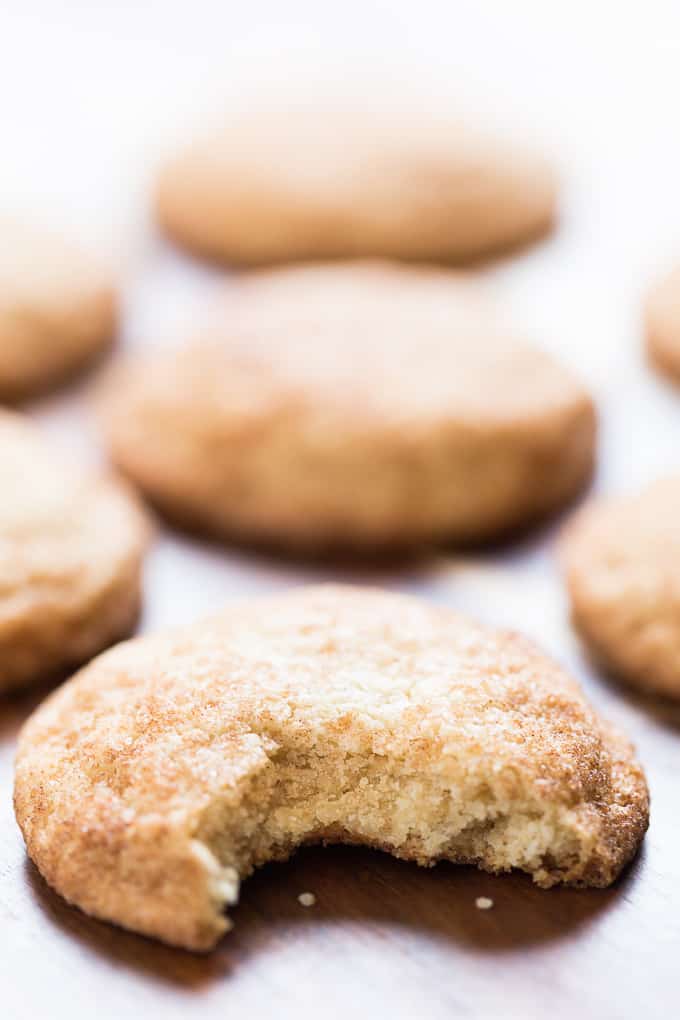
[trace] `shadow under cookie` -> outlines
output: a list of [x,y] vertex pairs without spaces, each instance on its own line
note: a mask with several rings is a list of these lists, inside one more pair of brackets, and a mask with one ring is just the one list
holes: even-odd
[[[195,989],[226,979],[255,958],[265,958],[291,942],[300,953],[342,952],[371,943],[375,952],[414,950],[420,943],[442,942],[454,957],[460,950],[482,956],[509,956],[555,942],[566,941],[617,907],[645,863],[642,852],[616,884],[605,890],[555,889],[549,892],[537,888],[527,877],[517,873],[501,876],[486,875],[473,868],[442,863],[429,870],[366,848],[343,846],[301,848],[288,862],[267,864],[242,885],[239,905],[231,910],[236,925],[210,954],[199,955],[169,946],[94,919],[64,902],[44,881],[28,859],[23,874],[46,920],[91,951],[167,984]],[[311,890],[317,902],[305,909],[298,901],[299,893]],[[477,897],[489,897],[494,905],[485,911],[476,906]]]

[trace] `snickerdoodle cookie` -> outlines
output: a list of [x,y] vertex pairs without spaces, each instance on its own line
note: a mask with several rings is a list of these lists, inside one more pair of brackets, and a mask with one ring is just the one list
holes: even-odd
[[218,616],[173,633],[134,640],[105,653],[55,693],[30,718],[21,734],[15,785],[15,811],[30,854],[47,881],[67,899],[93,915],[189,949],[208,950],[230,926],[224,908],[236,901],[240,880],[269,859],[284,858],[303,842],[365,843],[427,866],[441,859],[475,864],[492,873],[522,868],[540,885],[608,886],[636,852],[648,823],[648,796],[644,775],[627,740],[595,715],[574,681],[522,636],[480,626],[451,611],[406,596],[359,588],[319,587],[232,604]]
[[575,625],[602,663],[633,685],[680,699],[680,475],[661,480],[632,495],[601,499],[585,507],[567,527],[562,552]]
[[680,266],[655,286],[648,298],[646,308],[646,337],[649,356],[659,369],[674,380],[680,383]]
[[0,692],[44,682],[66,668],[73,668],[132,630],[140,603],[140,566],[147,533],[144,515],[121,482],[85,474],[60,461],[35,428],[21,416],[4,411],[0,415]]
[[549,229],[556,216],[556,181],[545,160],[521,146],[485,134],[427,103],[417,108],[376,101],[375,97],[339,101],[323,92],[302,100],[284,92],[266,105],[260,100],[226,113],[218,130],[196,139],[162,168],[157,190],[157,214],[164,229],[178,242],[205,256],[237,264],[368,256],[437,261],[471,259],[533,238]]
[[43,391],[61,382],[76,372],[111,343],[116,329],[117,303],[113,285],[105,270],[75,244],[52,232],[15,220],[0,218],[0,400],[15,401]]
[[341,548],[368,551],[449,539],[463,541],[486,539],[522,525],[565,504],[589,479],[593,461],[595,414],[589,395],[567,370],[497,320],[475,286],[464,277],[441,271],[358,263],[295,268],[252,274],[226,289],[214,321],[187,348],[133,362],[117,376],[103,402],[103,417],[114,462],[172,519],[228,539],[243,539],[309,553]]

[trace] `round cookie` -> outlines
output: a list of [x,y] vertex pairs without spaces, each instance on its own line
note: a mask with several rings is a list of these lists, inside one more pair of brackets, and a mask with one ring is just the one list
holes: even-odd
[[634,686],[680,699],[680,477],[670,477],[656,482],[636,494],[599,500],[581,510],[567,528],[562,548],[562,553],[575,626],[604,665]]
[[650,358],[661,371],[675,381],[680,383],[680,267],[678,267],[651,291],[646,306],[646,334],[647,348]]
[[2,410],[0,414],[0,646],[0,692],[42,683],[67,668],[73,668],[130,632],[136,620],[140,603],[140,570],[148,530],[145,519],[134,498],[122,484],[112,479],[87,476],[60,462],[35,428],[20,416]]
[[628,742],[592,712],[577,684],[522,636],[480,626],[453,612],[406,596],[365,589],[328,586],[235,603],[215,617],[174,633],[127,642],[100,657],[42,704],[22,730],[16,769],[15,808],[28,850],[46,880],[67,899],[92,915],[193,950],[208,950],[230,926],[223,909],[237,900],[239,881],[268,860],[287,857],[300,844],[312,842],[362,843],[428,866],[441,859],[474,864],[492,873],[521,868],[539,885],[608,886],[636,852],[648,823],[648,796],[644,775]]
[[112,342],[116,330],[117,304],[115,292],[104,270],[74,244],[57,235],[14,220],[0,219],[0,400],[13,401],[41,392],[61,382],[79,370]]
[[226,290],[213,322],[194,343],[177,352],[157,354],[124,368],[105,398],[103,418],[114,462],[173,520],[227,539],[241,539],[309,553],[337,550],[377,551],[441,540],[474,541],[495,537],[557,509],[583,487],[592,470],[595,429],[594,406],[581,385],[547,354],[528,345],[495,319],[476,286],[464,278],[444,271],[403,268],[372,263],[298,267],[250,275]]
[[551,168],[536,154],[500,139],[488,137],[445,112],[424,104],[420,108],[330,97],[298,98],[279,94],[268,106],[260,102],[226,112],[217,131],[196,139],[161,169],[155,203],[160,224],[173,239],[203,256],[232,263],[252,265],[282,261],[361,257],[365,256],[434,261],[474,259],[534,238],[550,229],[556,215],[556,184]]

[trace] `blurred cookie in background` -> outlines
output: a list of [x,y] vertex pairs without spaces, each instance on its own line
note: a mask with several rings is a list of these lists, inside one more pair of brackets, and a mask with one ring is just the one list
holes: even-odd
[[583,488],[593,468],[596,423],[593,403],[582,385],[550,355],[530,345],[499,317],[482,288],[460,273],[376,263],[347,263],[290,268],[246,275],[227,286],[210,322],[186,348],[123,363],[104,388],[100,410],[113,460],[165,514],[181,524],[227,539],[244,540],[308,554],[349,549],[367,553],[442,541],[469,542],[492,539],[557,510]]
[[562,548],[562,555],[575,626],[601,663],[633,686],[680,699],[680,475],[660,480],[633,494],[600,499],[585,507],[567,527]]
[[161,227],[180,244],[205,257],[236,264],[254,265],[283,261],[374,256],[411,260],[442,261],[475,259],[530,240],[548,231],[556,217],[557,188],[554,173],[543,158],[521,145],[490,135],[461,119],[437,102],[385,102],[374,95],[337,97],[320,89],[302,97],[282,90],[264,103],[261,98],[225,112],[218,128],[193,140],[163,167],[157,186],[156,207]]
[[24,416],[0,410],[0,648],[0,693],[43,683],[69,668],[78,666],[99,651],[130,633],[139,613],[142,559],[149,532],[144,514],[123,482],[78,471],[59,459],[34,426]]
[[680,265],[655,286],[649,295],[646,306],[646,339],[649,356],[657,368],[674,381],[680,384]]
[[112,280],[103,267],[79,246],[56,233],[21,220],[0,216],[0,401],[16,401],[44,392],[66,380],[84,367],[113,341],[117,324],[117,299]]

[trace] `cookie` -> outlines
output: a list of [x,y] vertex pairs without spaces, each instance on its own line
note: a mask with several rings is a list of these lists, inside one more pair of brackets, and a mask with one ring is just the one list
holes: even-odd
[[225,113],[218,129],[191,142],[161,169],[155,203],[160,224],[173,239],[200,255],[238,265],[370,256],[411,260],[445,261],[478,258],[545,234],[556,218],[556,182],[551,168],[543,159],[519,145],[484,135],[455,117],[430,106],[413,107],[344,98],[342,102],[323,94],[303,100],[282,93],[269,103],[251,103]]
[[680,699],[680,476],[663,479],[634,494],[599,500],[585,507],[568,527],[561,547],[575,626],[596,656],[611,671],[635,686]]
[[0,630],[0,692],[42,683],[68,668],[73,668],[130,632],[136,620],[140,603],[140,569],[147,533],[145,519],[134,498],[119,481],[82,474],[59,460],[35,428],[20,416],[3,410],[0,414]]
[[658,284],[649,295],[646,307],[646,338],[648,354],[653,363],[665,374],[675,381],[680,383],[680,266]]
[[440,270],[410,269],[378,264],[332,264],[255,273],[226,290],[213,322],[186,348],[129,364],[108,388],[102,415],[114,462],[173,520],[229,540],[240,539],[309,554],[339,549],[378,551],[440,540],[475,541],[495,537],[554,511],[580,490],[591,474],[595,431],[594,405],[580,384],[547,354],[533,348],[496,320],[477,287],[463,277]]
[[60,383],[81,369],[113,341],[117,321],[117,300],[113,286],[104,269],[98,267],[90,256],[62,237],[18,221],[0,219],[0,400],[15,401],[44,391]]
[[593,713],[575,682],[522,636],[480,626],[451,611],[404,595],[329,585],[231,604],[218,616],[173,633],[134,640],[105,653],[43,703],[22,730],[16,769],[15,808],[28,850],[46,880],[68,900],[93,915],[189,949],[208,950],[231,925],[223,911],[237,899],[240,880],[266,861],[285,858],[302,843],[362,843],[427,866],[443,858],[495,872],[522,869],[544,888],[557,884],[607,886],[635,854],[648,823],[648,796],[644,776],[628,742]]

